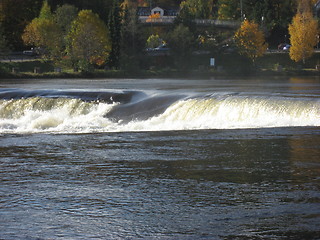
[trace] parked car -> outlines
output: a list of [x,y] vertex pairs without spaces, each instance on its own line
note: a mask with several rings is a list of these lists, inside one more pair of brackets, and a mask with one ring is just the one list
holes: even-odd
[[166,44],[161,44],[161,45],[153,49],[156,51],[168,51],[171,49],[169,48],[168,47]]
[[283,48],[282,50],[286,51],[290,51],[289,50],[291,46],[292,45],[286,44]]
[[283,50],[283,49],[286,45],[286,43],[282,43],[278,45],[278,50]]
[[29,50],[27,50],[23,51],[23,54],[29,56],[35,56],[42,55],[46,52],[44,48],[38,47],[36,48],[32,48]]

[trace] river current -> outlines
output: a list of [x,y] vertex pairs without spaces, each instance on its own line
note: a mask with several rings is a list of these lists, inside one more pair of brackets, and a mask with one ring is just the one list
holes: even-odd
[[320,239],[320,77],[185,80],[181,79],[110,79],[0,80],[0,239],[8,240],[15,239],[37,240],[62,239]]

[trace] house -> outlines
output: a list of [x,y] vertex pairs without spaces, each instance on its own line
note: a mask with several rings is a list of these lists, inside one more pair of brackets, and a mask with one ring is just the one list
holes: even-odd
[[158,14],[160,15],[160,19],[174,19],[179,13],[180,8],[163,8],[158,6],[153,8],[147,7],[138,7],[137,12],[139,19],[139,20],[144,21],[149,18],[150,15]]

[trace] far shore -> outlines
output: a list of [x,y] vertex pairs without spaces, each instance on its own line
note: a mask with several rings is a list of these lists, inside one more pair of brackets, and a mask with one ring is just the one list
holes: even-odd
[[195,79],[200,78],[205,79],[219,77],[240,77],[297,76],[320,76],[320,52],[317,52],[303,64],[293,62],[290,58],[288,53],[280,53],[276,52],[267,54],[257,60],[255,64],[238,55],[232,54],[220,55],[216,57],[216,66],[212,67],[209,66],[209,56],[199,56],[189,59],[188,65],[183,69],[177,69],[170,64],[170,59],[165,58],[161,59],[151,58],[145,60],[145,65],[141,69],[137,69],[133,66],[129,69],[124,70],[96,69],[92,72],[75,72],[71,69],[55,66],[52,61],[43,59],[30,59],[27,61],[0,61],[0,79],[53,79],[64,78],[68,79],[85,78],[187,78]]
[[265,77],[272,76],[276,77],[293,76],[320,76],[320,70],[312,69],[286,70],[259,70],[247,72],[232,72],[212,70],[196,70],[192,71],[174,70],[169,69],[165,70],[143,70],[134,72],[119,70],[109,70],[89,72],[50,72],[36,73],[28,72],[6,73],[0,73],[0,80],[7,79],[63,79],[92,78],[96,79],[111,78],[188,78],[193,79],[202,78],[227,77]]

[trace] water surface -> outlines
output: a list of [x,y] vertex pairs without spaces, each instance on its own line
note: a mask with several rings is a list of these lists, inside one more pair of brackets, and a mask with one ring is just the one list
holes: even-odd
[[159,79],[75,80],[31,80],[2,82],[0,92],[2,97],[0,111],[0,239],[230,239],[320,239],[320,233],[320,130],[319,125],[320,83],[319,78],[290,78],[292,79],[166,80]]

